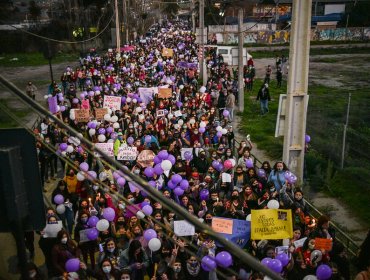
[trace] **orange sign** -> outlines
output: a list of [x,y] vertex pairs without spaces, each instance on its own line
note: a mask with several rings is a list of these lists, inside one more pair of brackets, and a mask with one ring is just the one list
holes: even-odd
[[332,247],[332,239],[319,238],[315,238],[315,249],[323,250],[327,251],[331,251]]
[[90,118],[89,111],[88,109],[78,109],[74,111],[75,115],[75,120],[78,122],[88,122]]
[[171,98],[172,96],[172,92],[171,88],[158,88],[158,98]]
[[151,167],[153,166],[154,162],[155,153],[151,150],[144,150],[138,155],[137,159],[137,163],[140,164],[141,167],[145,168],[150,166]]
[[108,109],[106,108],[96,108],[95,111],[95,116],[97,120],[102,120],[104,119],[104,115],[108,113]]
[[212,220],[212,228],[215,232],[228,234],[232,234],[233,228],[233,221],[232,219],[228,219],[218,218],[214,217]]
[[172,57],[173,55],[173,49],[167,48],[163,48],[162,52],[162,56],[168,57]]

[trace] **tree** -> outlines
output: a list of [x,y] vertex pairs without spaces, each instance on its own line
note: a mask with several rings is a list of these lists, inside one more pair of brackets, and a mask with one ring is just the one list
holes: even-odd
[[165,3],[163,8],[162,11],[164,13],[170,18],[176,16],[180,8],[178,4],[173,0],[166,0],[163,2],[167,2],[169,3]]
[[356,1],[343,18],[341,22],[340,21],[340,26],[346,26],[347,24],[347,18],[348,20],[348,27],[368,27],[370,24],[370,12],[369,14],[370,6],[370,2],[364,1]]
[[29,5],[29,9],[30,19],[33,20],[37,21],[41,15],[41,8],[37,5],[35,1],[30,1]]

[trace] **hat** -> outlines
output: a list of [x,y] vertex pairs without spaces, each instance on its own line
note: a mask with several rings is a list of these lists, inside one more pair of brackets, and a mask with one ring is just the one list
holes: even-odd
[[191,176],[194,178],[198,179],[199,177],[199,173],[197,172],[192,172]]
[[123,135],[122,132],[118,132],[117,134],[118,136],[122,136]]

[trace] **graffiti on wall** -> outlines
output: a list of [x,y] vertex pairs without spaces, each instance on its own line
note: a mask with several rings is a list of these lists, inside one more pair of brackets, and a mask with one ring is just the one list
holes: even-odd
[[[311,41],[355,41],[370,40],[370,27],[367,28],[357,27],[353,28],[347,28],[325,29],[321,30],[313,29],[311,31]],[[282,30],[272,31],[263,31],[249,32],[244,35],[244,43],[253,43],[274,44],[285,43],[289,42],[290,38],[290,30]],[[223,35],[224,41],[217,43],[234,44],[238,44],[238,37],[236,33],[227,33]],[[215,35],[213,34],[209,34],[209,37]]]

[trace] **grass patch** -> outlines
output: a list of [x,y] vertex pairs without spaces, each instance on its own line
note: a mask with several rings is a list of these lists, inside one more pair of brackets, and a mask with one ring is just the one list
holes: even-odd
[[[1,54],[0,57],[1,57],[0,62],[0,66],[5,67],[10,67],[31,66],[37,66],[44,65],[48,64],[48,60],[44,58],[43,53],[16,53],[14,54]],[[59,63],[71,61],[76,61],[79,56],[75,53],[58,53],[55,58],[52,59],[52,63]]]
[[[17,123],[14,119],[1,109],[3,106],[9,108],[9,102],[3,99],[0,99],[0,128],[10,128],[21,127],[21,125]],[[16,109],[12,108],[12,113],[17,117],[22,120],[30,113],[26,110],[20,109]]]

